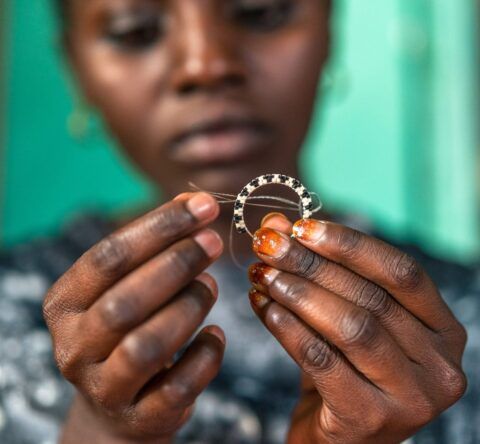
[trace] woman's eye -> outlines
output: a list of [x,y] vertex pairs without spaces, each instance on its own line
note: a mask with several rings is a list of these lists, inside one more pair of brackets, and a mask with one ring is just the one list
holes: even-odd
[[260,31],[269,31],[285,25],[291,17],[294,4],[293,0],[241,0],[234,2],[233,10],[233,16],[236,22],[245,27]]
[[163,30],[161,21],[157,14],[128,14],[123,16],[115,17],[112,19],[107,27],[106,36],[108,40],[122,49],[132,51],[139,51],[147,49],[155,44],[160,39]]

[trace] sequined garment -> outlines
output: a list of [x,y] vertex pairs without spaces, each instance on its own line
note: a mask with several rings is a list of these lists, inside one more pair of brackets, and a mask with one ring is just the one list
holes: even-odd
[[[94,216],[83,216],[69,223],[58,237],[17,247],[0,256],[0,444],[44,444],[56,442],[61,425],[74,392],[73,388],[60,377],[52,358],[50,338],[41,316],[42,300],[47,289],[87,249],[110,232],[111,228],[104,219]],[[297,399],[299,371],[287,354],[255,317],[247,301],[248,283],[243,274],[220,262],[210,270],[217,279],[221,290],[220,298],[206,322],[220,324],[226,332],[228,345],[221,373],[198,401],[194,416],[177,437],[179,443],[275,444],[284,442],[290,413]],[[416,254],[439,285],[445,298],[463,324],[467,327],[469,338],[464,364],[469,378],[469,389],[462,400],[413,438],[413,442],[423,444],[459,443],[468,444],[480,443],[480,270],[471,270],[438,261]]]

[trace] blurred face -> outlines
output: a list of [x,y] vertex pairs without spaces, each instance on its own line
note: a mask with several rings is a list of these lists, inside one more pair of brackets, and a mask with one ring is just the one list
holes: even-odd
[[325,0],[70,0],[67,42],[75,73],[89,102],[103,114],[106,124],[133,162],[169,196],[187,190],[189,180],[205,189],[235,193],[252,178],[268,172],[296,173],[298,153],[308,127],[320,73],[328,51],[328,8]]

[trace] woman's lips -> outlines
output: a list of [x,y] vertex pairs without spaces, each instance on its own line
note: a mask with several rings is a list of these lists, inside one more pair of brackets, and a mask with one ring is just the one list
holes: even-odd
[[250,159],[261,152],[271,138],[272,132],[268,126],[258,121],[237,119],[224,119],[195,125],[185,132],[176,137],[170,145],[169,155],[172,160],[183,164],[205,166],[230,163]]

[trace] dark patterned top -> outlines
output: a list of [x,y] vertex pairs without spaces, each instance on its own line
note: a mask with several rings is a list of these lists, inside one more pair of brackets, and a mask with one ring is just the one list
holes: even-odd
[[[55,442],[74,389],[59,375],[52,358],[50,338],[41,315],[42,300],[48,287],[66,271],[81,254],[112,230],[103,218],[89,215],[76,218],[56,238],[40,240],[14,248],[0,256],[0,443],[5,444],[46,444]],[[193,417],[179,434],[178,442],[187,443],[275,444],[284,442],[290,414],[297,398],[299,371],[287,354],[255,317],[246,299],[248,284],[243,274],[225,264],[218,263],[209,270],[217,278],[221,291],[220,298],[206,322],[220,324],[226,332],[228,345],[221,373],[199,399]],[[464,363],[469,379],[469,388],[464,398],[411,440],[416,443],[453,443],[472,444],[480,441],[480,269],[469,269],[434,260],[418,253],[417,256],[440,287],[443,295],[462,323],[467,327],[469,338]]]

